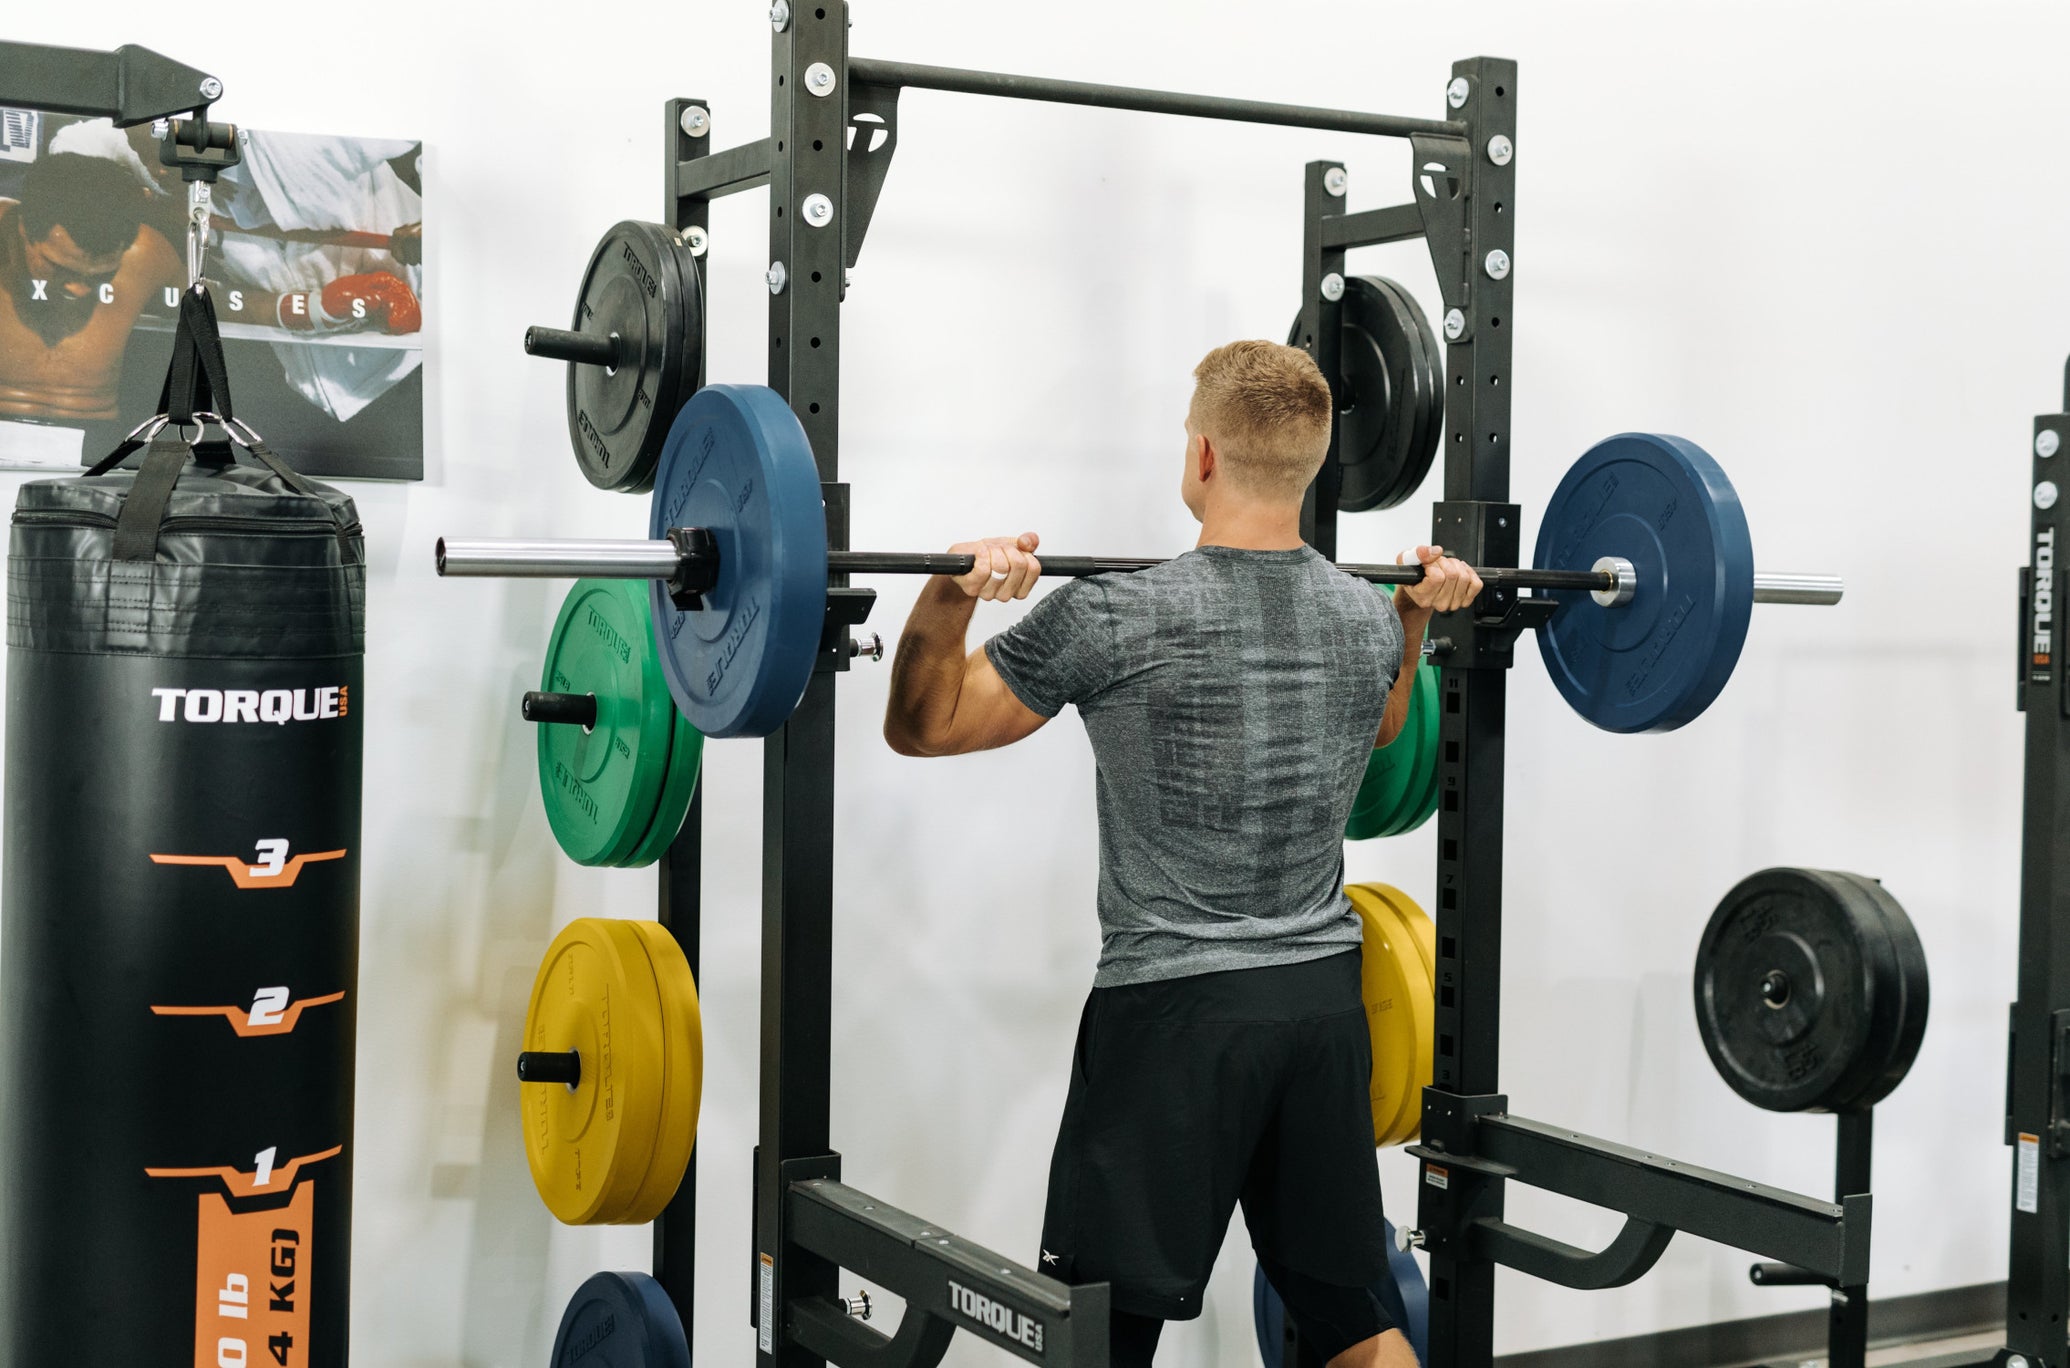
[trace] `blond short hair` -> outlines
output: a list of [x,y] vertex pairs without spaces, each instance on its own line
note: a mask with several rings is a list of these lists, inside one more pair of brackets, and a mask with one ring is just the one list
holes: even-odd
[[1315,477],[1328,451],[1334,407],[1329,387],[1312,357],[1301,349],[1260,340],[1231,342],[1210,352],[1193,371],[1197,383],[1188,414],[1195,431],[1210,436],[1234,483],[1257,495],[1278,498],[1297,498]]

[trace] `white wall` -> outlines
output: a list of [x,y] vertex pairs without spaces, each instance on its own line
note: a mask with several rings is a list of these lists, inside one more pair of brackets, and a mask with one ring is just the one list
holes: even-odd
[[[1716,1080],[1693,1030],[1686,976],[1712,904],[1743,873],[1785,861],[1875,873],[1909,906],[1933,961],[1934,1016],[1917,1066],[1878,1127],[1876,1284],[1893,1295],[2002,1277],[2007,1156],[1999,1144],[2004,1008],[2013,984],[2019,766],[2010,659],[2031,413],[2054,407],[2070,331],[2060,75],[2070,16],[2058,3],[1286,5],[1244,0],[1054,0],[1041,6],[865,0],[854,11],[857,54],[1437,115],[1452,59],[1487,51],[1521,60],[1514,497],[1535,511],[1572,457],[1609,432],[1654,427],[1702,441],[1737,481],[1764,565],[1846,574],[1845,607],[1760,611],[1737,677],[1707,717],[1669,738],[1613,738],[1571,717],[1526,648],[1511,689],[1505,1081],[1518,1111],[1812,1193],[1828,1182],[1831,1120],[1759,1114]],[[530,1191],[509,1070],[537,955],[567,918],[648,913],[652,874],[576,870],[555,851],[535,799],[531,735],[514,719],[560,587],[435,581],[429,550],[438,534],[639,535],[643,504],[590,490],[566,450],[558,370],[521,356],[523,325],[560,321],[593,240],[613,220],[659,213],[660,102],[677,93],[710,98],[722,146],[766,131],[767,29],[757,0],[601,9],[460,5],[368,12],[226,0],[199,34],[183,8],[110,0],[86,11],[17,6],[7,37],[95,47],[137,41],[222,73],[226,116],[262,127],[426,139],[431,478],[414,487],[358,486],[372,558],[355,1330],[359,1362],[409,1368],[543,1363],[562,1300],[595,1268],[643,1266],[646,1232],[559,1229]],[[900,149],[846,309],[844,458],[858,546],[932,548],[967,535],[1035,527],[1056,552],[1175,553],[1190,533],[1171,489],[1189,366],[1213,343],[1281,331],[1297,306],[1301,163],[1342,157],[1358,209],[1404,199],[1406,149],[1384,141],[919,94],[904,99]],[[864,668],[841,683],[835,1130],[851,1182],[1024,1259],[1031,1255],[1074,1022],[1096,950],[1090,755],[1070,718],[1006,753],[941,764],[896,759],[875,738],[886,672]],[[700,1358],[743,1363],[757,1037],[759,746],[725,742],[708,750]],[[1819,1292],[1750,1289],[1742,1254],[1682,1239],[1636,1288],[1582,1295],[1504,1276],[1497,1342],[1516,1350],[1819,1304]],[[714,209],[711,376],[761,379],[765,196],[755,192]],[[1173,1331],[1168,1364],[1249,1364],[1248,1254],[1235,1237],[1203,1320]],[[1352,848],[1349,872],[1431,896],[1432,835]],[[1389,556],[1428,526],[1422,505],[1346,519],[1346,557]],[[1584,1245],[1614,1228],[1606,1215],[1513,1189],[1511,1215]],[[1397,274],[1436,313],[1429,263],[1404,245],[1360,254],[1354,268]],[[1411,1210],[1411,1161],[1381,1157],[1393,1210]],[[915,586],[890,580],[874,626],[894,631]],[[962,1338],[951,1364],[997,1357]]]

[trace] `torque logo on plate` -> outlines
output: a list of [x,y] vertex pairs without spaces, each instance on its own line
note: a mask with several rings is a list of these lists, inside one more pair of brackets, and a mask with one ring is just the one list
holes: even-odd
[[239,889],[287,888],[294,885],[305,865],[342,859],[348,852],[343,849],[306,853],[288,857],[289,841],[270,837],[255,844],[260,863],[250,864],[238,856],[151,854],[153,863],[164,865],[219,866],[228,871]]
[[237,1035],[246,1038],[290,1034],[306,1010],[342,1001],[346,995],[342,991],[295,1001],[286,986],[258,988],[249,1009],[239,1006],[151,1006],[152,1014],[160,1016],[185,1017],[220,1016],[225,1017]]

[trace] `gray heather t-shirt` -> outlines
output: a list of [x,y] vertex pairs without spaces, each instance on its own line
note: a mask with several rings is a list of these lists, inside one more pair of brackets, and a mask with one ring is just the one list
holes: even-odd
[[1019,700],[1046,718],[1076,704],[1096,754],[1100,860],[1098,903],[1104,942],[1094,984],[1105,987],[1319,958],[1360,944],[1360,924],[1343,893],[1342,835],[1403,654],[1403,630],[1387,592],[1342,573],[1310,548],[1265,552],[1206,545],[1150,570],[1075,580],[1046,595],[1019,623],[986,643],[990,661]]

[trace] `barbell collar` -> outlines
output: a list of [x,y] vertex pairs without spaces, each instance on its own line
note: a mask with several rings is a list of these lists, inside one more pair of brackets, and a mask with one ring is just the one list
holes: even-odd
[[[439,539],[436,551],[437,573],[449,577],[550,578],[605,578],[662,580],[691,593],[710,589],[720,574],[715,540],[702,528],[675,529],[670,540],[541,540]],[[1605,558],[1589,571],[1483,567],[1476,571],[1486,588],[1523,588],[1622,595],[1616,602],[1627,602],[1637,586],[1637,572],[1622,558]],[[828,551],[827,570],[835,574],[962,575],[974,568],[974,557],[962,554]],[[1787,573],[1755,574],[1754,602],[1830,606],[1841,601],[1844,585],[1838,576]],[[1132,573],[1166,563],[1154,558],[1078,557],[1039,557],[1043,576],[1075,578],[1108,573]],[[1421,582],[1421,566],[1339,563],[1337,569],[1370,582],[1400,585]]]
[[614,368],[620,363],[621,340],[615,335],[602,335],[537,326],[527,328],[524,341],[525,352],[530,355],[580,364]]
[[1632,562],[1620,557],[1603,557],[1596,561],[1592,568],[1596,572],[1609,574],[1613,580],[1613,588],[1591,590],[1591,596],[1598,605],[1606,608],[1622,606],[1630,602],[1636,594],[1638,582],[1636,569]]

